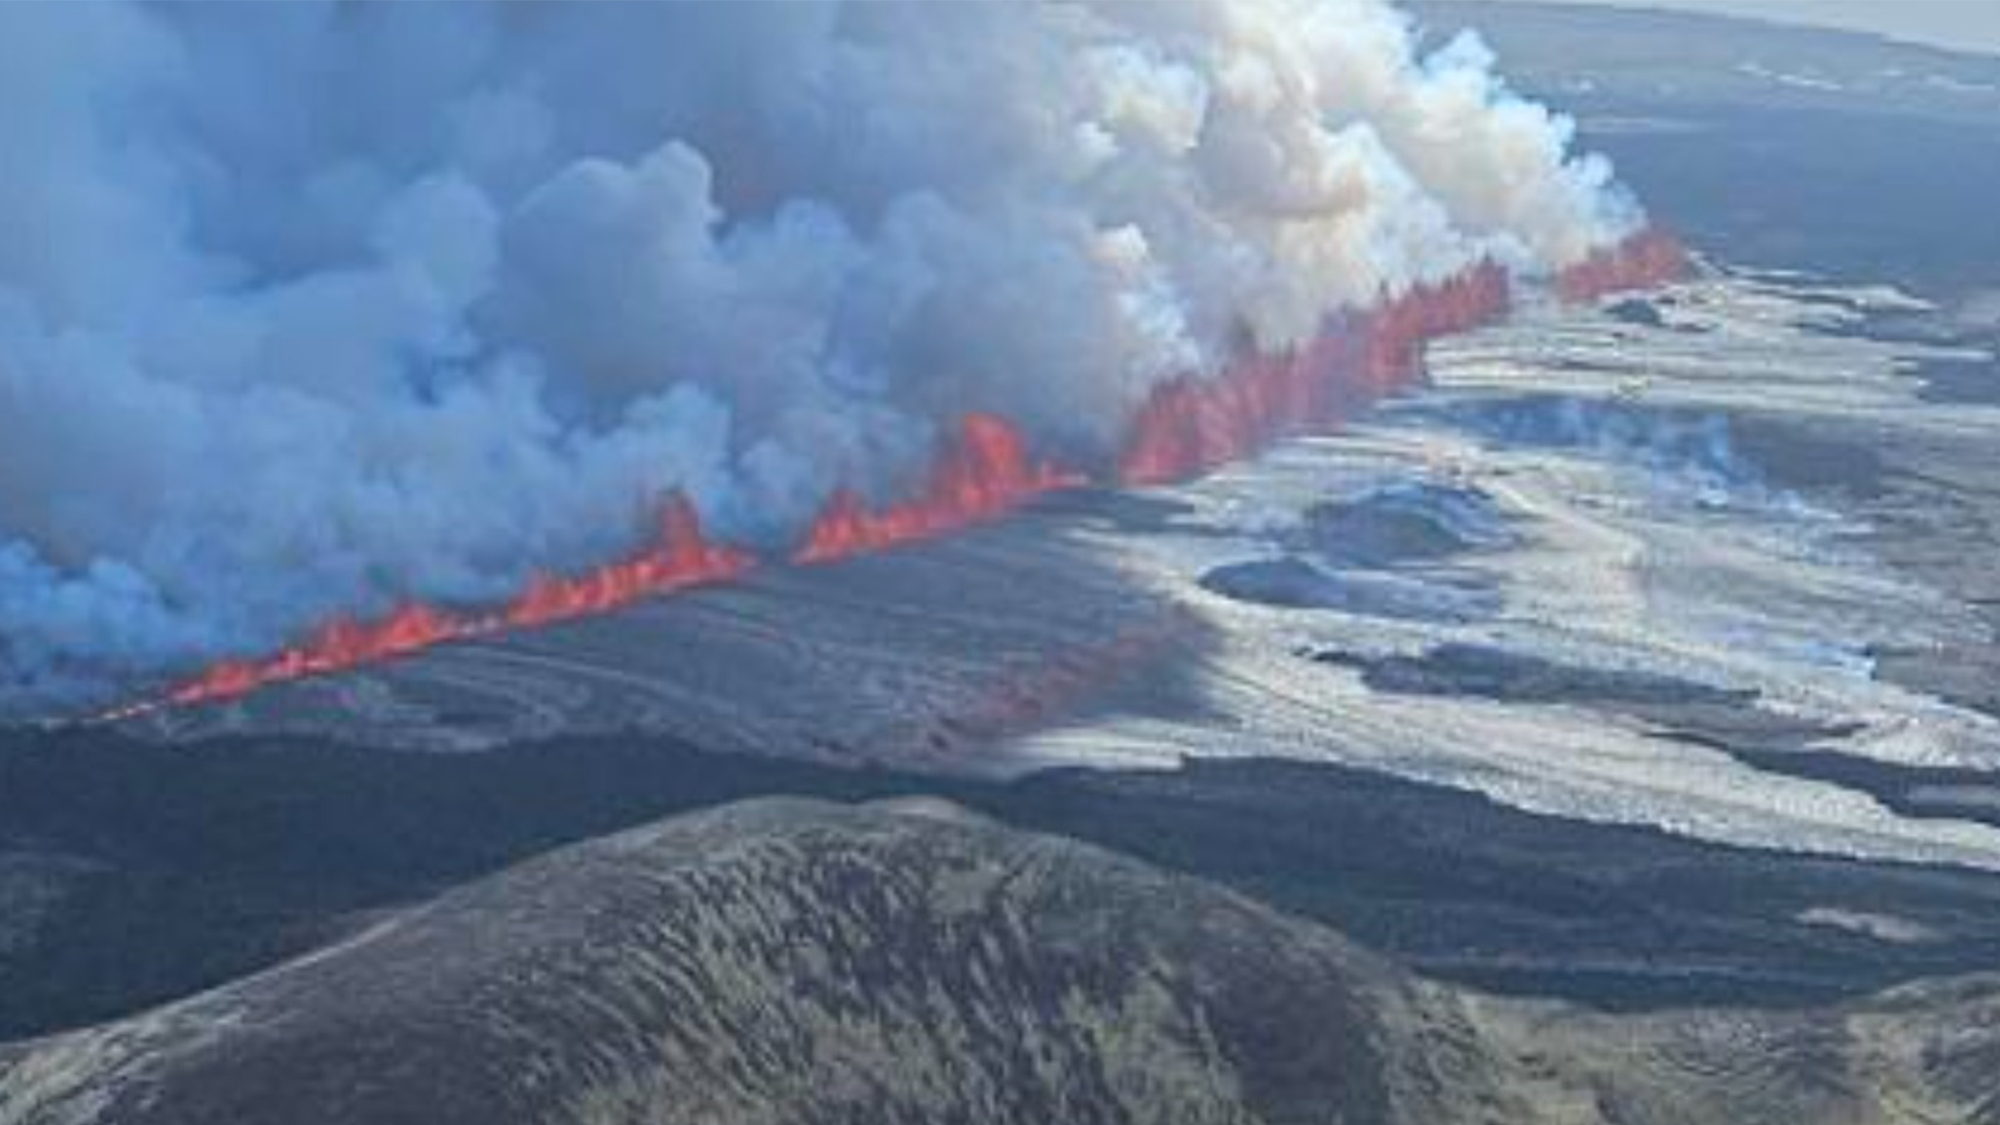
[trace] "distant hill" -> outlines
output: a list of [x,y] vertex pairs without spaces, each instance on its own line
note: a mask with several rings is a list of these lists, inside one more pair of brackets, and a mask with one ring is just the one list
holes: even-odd
[[1466,27],[1475,28],[1497,52],[1513,86],[1578,118],[1584,147],[1606,153],[1654,216],[1699,248],[1732,263],[1797,270],[1849,280],[1889,281],[1951,304],[2000,290],[2000,227],[1989,220],[1995,183],[2000,185],[2000,56],[1956,53],[1860,33],[1697,14],[1588,5],[1479,0],[1422,0],[1408,5],[1433,46]]
[[0,1050],[0,1123],[7,1125],[678,1123],[1116,1122],[1571,1123],[2000,1121],[2000,983],[1973,981],[1908,990],[1853,1008],[1789,1014],[1698,1012],[1611,1018],[1548,1003],[1496,1000],[1414,979],[1319,926],[1278,914],[1223,890],[1071,842],[1008,830],[933,800],[854,806],[766,799],[679,818],[565,849],[461,888],[313,956],[127,1021]]
[[1500,53],[1509,81],[1540,96],[1590,109],[1610,102],[1654,99],[1710,108],[1729,105],[1905,114],[1991,127],[2000,122],[2000,56],[1943,50],[1856,31],[1809,27],[1755,19],[1632,7],[1481,0],[1416,0],[1408,5],[1434,43],[1464,27],[1474,28]]

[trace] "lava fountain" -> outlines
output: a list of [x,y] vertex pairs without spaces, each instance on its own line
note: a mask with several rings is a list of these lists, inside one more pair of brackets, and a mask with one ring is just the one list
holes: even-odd
[[524,592],[506,607],[494,627],[532,627],[583,616],[607,612],[642,599],[701,584],[731,580],[754,568],[755,557],[743,550],[709,542],[703,534],[697,510],[684,494],[674,493],[662,512],[660,530],[650,548],[626,560],[612,563],[574,576],[536,575]]
[[1509,279],[1502,268],[1487,261],[1436,285],[1420,286],[1365,315],[1333,323],[1306,347],[1284,355],[1251,358],[1211,378],[1184,376],[1158,386],[1136,415],[1118,465],[1118,480],[1127,485],[1150,485],[1185,479],[1253,454],[1284,435],[1333,426],[1348,414],[1414,383],[1421,375],[1421,346],[1428,340],[1490,322],[1504,314],[1509,304]]
[[1596,251],[1586,258],[1558,272],[1552,286],[1560,297],[1571,302],[1588,302],[1613,293],[1653,289],[1685,277],[1691,268],[1691,260],[1685,247],[1669,234],[1657,228],[1649,228],[1615,245]]
[[794,562],[808,564],[834,560],[956,530],[1000,516],[1047,492],[1087,485],[1089,478],[1048,461],[1032,461],[1020,431],[1006,420],[992,414],[972,413],[963,417],[957,434],[940,446],[924,488],[916,497],[873,511],[855,491],[844,487],[834,492],[792,558]]

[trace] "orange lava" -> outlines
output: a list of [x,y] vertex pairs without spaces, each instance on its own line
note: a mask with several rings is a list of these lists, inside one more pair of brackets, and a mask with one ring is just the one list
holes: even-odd
[[[1443,283],[1418,287],[1368,314],[1343,320],[1296,353],[1248,359],[1213,377],[1182,376],[1158,386],[1131,421],[1115,474],[1122,484],[1143,485],[1182,480],[1256,452],[1285,434],[1320,429],[1422,378],[1421,351],[1427,341],[1496,320],[1509,305],[1508,276],[1498,265],[1484,262]],[[413,603],[375,620],[334,619],[291,647],[264,658],[223,660],[159,697],[100,715],[114,721],[165,707],[235,699],[265,686],[337,671],[455,641],[607,612],[649,597],[738,577],[756,566],[754,555],[706,539],[695,506],[677,493],[665,505],[659,535],[635,556],[574,575],[536,575],[519,595],[496,611],[470,615]],[[825,562],[934,536],[998,517],[1047,492],[1087,485],[1086,476],[1029,456],[1022,433],[1000,416],[972,412],[940,447],[923,490],[914,498],[874,511],[850,488],[835,491],[792,558],[793,563]],[[1666,233],[1650,229],[1558,273],[1553,286],[1565,300],[1588,301],[1608,293],[1653,287],[1685,276],[1691,263],[1685,249]]]
[[319,627],[307,639],[272,656],[251,660],[224,660],[213,665],[199,677],[169,692],[168,703],[189,704],[239,697],[268,684],[341,670],[370,661],[403,654],[467,635],[469,624],[441,611],[415,603],[369,623],[340,617]]
[[986,413],[965,414],[957,436],[941,445],[923,491],[915,497],[878,511],[869,509],[863,499],[851,489],[838,489],[830,498],[793,557],[794,562],[816,564],[943,533],[997,517],[1044,493],[1087,484],[1087,478],[1046,461],[1032,461],[1020,432],[1005,419]]
[[499,622],[500,627],[531,627],[612,610],[647,597],[668,593],[692,585],[730,580],[754,567],[754,556],[737,548],[710,543],[703,534],[698,513],[686,496],[676,493],[663,510],[659,534],[649,549],[629,559],[602,566],[576,576],[536,575],[526,590],[506,607]]
[[1567,302],[1587,302],[1612,293],[1649,289],[1681,279],[1689,273],[1691,263],[1687,250],[1665,231],[1649,227],[1618,244],[1595,252],[1585,259],[1559,272],[1552,282],[1556,291]]
[[693,585],[732,579],[755,565],[751,554],[706,540],[696,509],[685,496],[675,493],[663,508],[660,531],[650,546],[637,555],[572,576],[538,575],[523,593],[497,613],[464,615],[421,604],[410,604],[372,622],[340,617],[316,629],[304,640],[269,657],[220,661],[155,702],[124,709],[108,717],[125,717],[168,704],[185,705],[233,699],[272,684],[338,671],[454,641],[603,612]]
[[1421,377],[1421,347],[1426,341],[1495,320],[1508,308],[1509,289],[1506,271],[1489,261],[1436,285],[1417,287],[1365,317],[1331,328],[1302,350],[1284,355],[1249,359],[1210,379],[1186,375],[1159,386],[1133,419],[1117,469],[1121,483],[1149,485],[1186,479],[1254,453],[1283,435],[1331,426],[1347,413],[1405,387]]

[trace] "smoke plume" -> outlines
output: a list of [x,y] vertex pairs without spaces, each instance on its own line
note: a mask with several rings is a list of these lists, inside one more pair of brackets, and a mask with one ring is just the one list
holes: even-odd
[[719,538],[790,546],[837,487],[892,500],[968,411],[1011,419],[1041,455],[1092,468],[1116,459],[1122,430],[1160,383],[1212,375],[1246,354],[1304,347],[1331,317],[1493,261],[1521,278],[1547,277],[1622,243],[1643,221],[1601,158],[1570,155],[1571,123],[1509,92],[1474,35],[1421,54],[1411,20],[1375,0],[1274,0],[1270,3],[477,5],[467,4],[0,4],[0,609],[0,714],[39,714],[223,654],[265,651],[335,613],[382,614],[414,597],[445,604],[499,600],[538,574],[626,555],[643,545],[669,495],[685,494]]

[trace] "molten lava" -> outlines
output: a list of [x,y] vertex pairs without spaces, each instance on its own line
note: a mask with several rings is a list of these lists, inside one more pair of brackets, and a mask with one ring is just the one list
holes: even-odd
[[[1304,348],[1288,354],[1247,359],[1215,377],[1182,376],[1158,386],[1132,420],[1116,472],[1121,483],[1143,485],[1184,479],[1255,452],[1286,434],[1321,428],[1422,378],[1421,348],[1432,339],[1488,323],[1504,313],[1509,303],[1508,275],[1499,266],[1485,262],[1443,283],[1417,287],[1368,314],[1341,320]],[[635,556],[574,575],[537,575],[519,595],[496,612],[464,615],[415,603],[371,622],[341,618],[320,627],[301,642],[267,658],[222,661],[162,697],[107,713],[103,719],[124,718],[163,706],[233,699],[270,684],[333,672],[449,642],[606,612],[648,597],[739,576],[756,565],[753,555],[706,540],[694,505],[678,493],[665,505],[659,535]],[[933,536],[1003,515],[1042,494],[1087,484],[1085,476],[1030,457],[1021,433],[1003,418],[977,412],[964,416],[958,433],[942,445],[919,495],[877,511],[849,488],[834,493],[792,559],[815,564]],[[1553,286],[1566,300],[1585,301],[1613,292],[1652,287],[1684,276],[1690,265],[1686,251],[1668,235],[1650,229],[1558,273]]]
[[1565,300],[1579,303],[1592,301],[1612,293],[1651,289],[1681,279],[1688,274],[1691,264],[1687,250],[1670,235],[1656,228],[1648,228],[1616,245],[1598,250],[1585,259],[1559,272],[1554,279],[1554,289]]
[[1032,462],[1020,432],[1006,420],[990,414],[974,413],[964,416],[958,434],[940,447],[924,490],[916,497],[873,512],[857,493],[845,487],[834,492],[794,556],[794,562],[815,564],[951,531],[1004,514],[1039,495],[1088,483],[1085,477],[1047,462]]
[[693,585],[729,580],[753,568],[755,559],[747,551],[708,542],[702,532],[698,513],[686,496],[675,493],[663,511],[659,534],[649,549],[629,559],[602,566],[576,576],[536,575],[526,590],[505,608],[498,624],[503,627],[531,627],[611,610],[650,596],[664,594]]
[[649,547],[633,557],[572,576],[537,576],[523,593],[497,614],[461,615],[422,604],[409,604],[382,618],[364,622],[341,617],[320,627],[302,642],[262,659],[221,661],[154,704],[125,709],[114,718],[146,710],[161,703],[192,704],[236,698],[267,685],[342,670],[449,642],[490,634],[508,628],[534,626],[605,611],[693,585],[730,579],[750,569],[755,560],[748,553],[706,540],[696,509],[685,496],[675,493],[664,507],[659,533]]
[[322,674],[410,652],[470,634],[471,624],[428,606],[413,603],[375,621],[360,622],[340,617],[321,626],[304,641],[271,656],[255,660],[226,660],[213,665],[201,676],[172,691],[167,699],[178,704],[205,702],[241,696],[267,684]]
[[1333,326],[1299,352],[1246,360],[1211,378],[1183,376],[1157,387],[1135,417],[1117,467],[1120,481],[1135,486],[1183,480],[1258,451],[1283,435],[1332,426],[1346,413],[1395,392],[1421,376],[1420,351],[1425,341],[1492,321],[1504,313],[1510,300],[1506,271],[1488,261],[1439,284],[1417,287],[1367,316]]

